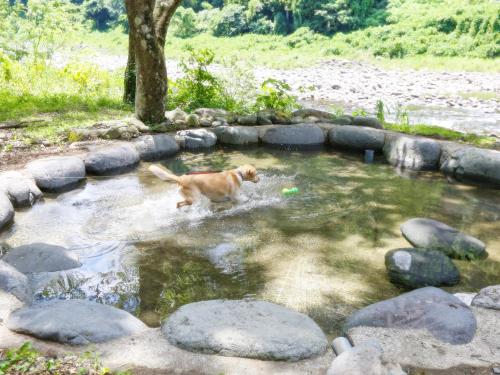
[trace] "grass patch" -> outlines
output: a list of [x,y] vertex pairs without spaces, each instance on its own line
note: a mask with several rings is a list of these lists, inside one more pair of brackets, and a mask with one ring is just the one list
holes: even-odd
[[[167,59],[176,61],[189,57],[188,46],[198,50],[206,48],[217,51],[215,62],[219,64],[224,64],[230,61],[244,62],[251,65],[279,69],[289,69],[305,67],[309,67],[322,62],[340,58],[350,60],[362,61],[386,68],[400,68],[439,71],[459,71],[500,72],[499,59],[488,59],[466,56],[407,55],[396,59],[383,56],[374,56],[369,49],[356,47],[357,42],[352,39],[353,46],[335,38],[347,38],[344,33],[333,37],[319,36],[308,42],[295,44],[290,42],[290,36],[248,34],[231,37],[217,37],[205,33],[184,39],[174,37],[170,34],[167,40],[165,51]],[[89,47],[77,53],[87,55],[102,52],[109,55],[127,56],[128,36],[117,29],[107,33],[93,31],[82,36],[75,37],[79,44]],[[357,35],[355,39],[363,37]]]
[[440,139],[441,140],[447,140],[466,143],[487,148],[492,148],[496,143],[497,139],[493,137],[483,136],[472,134],[467,134],[437,126],[422,124],[396,124],[386,123],[384,125],[385,129],[407,134],[423,136]]
[[109,375],[132,375],[131,371],[119,372],[113,372],[101,364],[99,358],[95,353],[89,352],[79,355],[66,354],[60,358],[54,357],[46,357],[32,347],[31,342],[26,342],[18,348],[7,350],[0,350],[0,375],[12,375],[29,374],[48,375],[52,374]]

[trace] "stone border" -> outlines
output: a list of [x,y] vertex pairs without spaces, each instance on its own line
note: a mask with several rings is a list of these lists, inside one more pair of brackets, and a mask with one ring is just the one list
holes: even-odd
[[[2,181],[2,176],[8,176],[9,171],[0,173],[0,231],[13,221],[15,204],[24,196],[29,196],[29,206],[42,196],[38,190],[55,193],[74,189],[88,176],[95,175],[99,176],[117,174],[134,169],[142,161],[153,161],[173,156],[182,150],[196,151],[210,149],[218,144],[224,146],[268,146],[292,149],[320,148],[327,146],[340,151],[361,152],[370,149],[379,154],[383,153],[387,162],[395,167],[415,171],[423,170],[434,171],[440,170],[444,175],[461,182],[485,184],[500,189],[500,152],[456,143],[412,136],[376,128],[357,125],[342,125],[320,122],[289,125],[258,125],[254,126],[226,125],[215,127],[183,130],[171,135],[166,134],[144,135],[131,141],[117,141],[109,145],[89,146],[89,152],[82,157],[72,156],[58,156],[33,160],[20,171],[24,178],[20,180],[11,178]],[[372,123],[368,117],[366,123],[371,125],[375,125],[376,119]]]

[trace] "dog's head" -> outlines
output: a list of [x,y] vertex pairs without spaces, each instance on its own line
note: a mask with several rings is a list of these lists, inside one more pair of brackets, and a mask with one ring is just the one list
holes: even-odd
[[243,181],[250,181],[256,183],[258,183],[260,180],[259,176],[257,175],[257,171],[255,167],[251,165],[245,165],[243,166],[242,166],[237,169],[240,174],[241,174]]

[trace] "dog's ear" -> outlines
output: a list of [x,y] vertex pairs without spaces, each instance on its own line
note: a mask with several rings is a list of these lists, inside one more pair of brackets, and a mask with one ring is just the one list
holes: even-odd
[[249,181],[258,182],[257,171],[255,167],[251,165],[244,165],[241,169],[245,180]]

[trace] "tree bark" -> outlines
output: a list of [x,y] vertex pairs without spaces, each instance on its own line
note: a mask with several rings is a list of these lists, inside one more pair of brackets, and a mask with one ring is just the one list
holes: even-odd
[[167,97],[167,76],[164,52],[164,48],[167,30],[171,19],[182,0],[126,0],[126,5],[130,31],[129,36],[130,40],[129,47],[133,44],[135,59],[132,59],[129,51],[129,62],[135,60],[136,76],[135,107],[136,117],[147,123],[162,123],[165,118],[165,104]]
[[135,52],[134,39],[131,35],[129,30],[129,41],[128,58],[124,76],[124,92],[123,101],[128,104],[135,104],[136,88],[136,73]]

